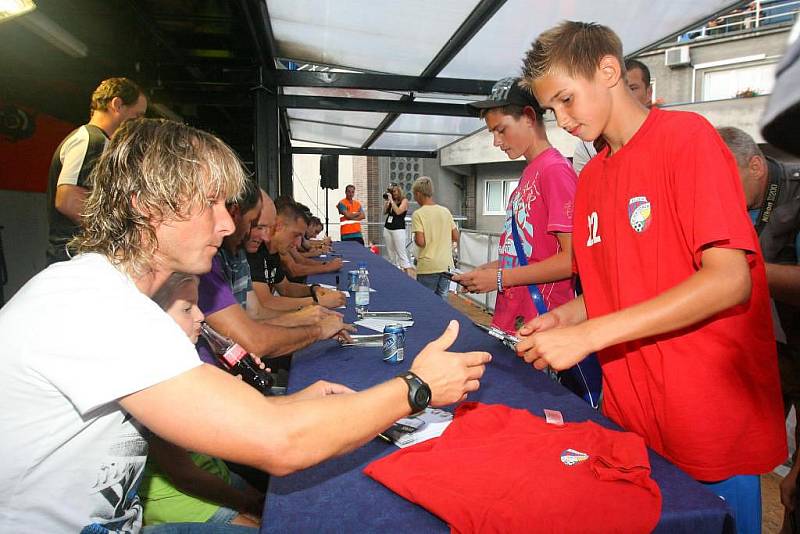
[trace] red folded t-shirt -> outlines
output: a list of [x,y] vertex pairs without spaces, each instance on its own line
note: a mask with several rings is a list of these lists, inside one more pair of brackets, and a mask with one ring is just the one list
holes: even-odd
[[648,532],[654,529],[660,516],[661,496],[658,486],[651,478],[647,451],[642,438],[632,433],[611,431],[592,422],[552,425],[526,411],[499,405],[464,403],[456,411],[453,421],[442,436],[396,452],[370,464],[363,470],[366,474],[407,499],[422,506],[448,523],[454,533],[477,532]]

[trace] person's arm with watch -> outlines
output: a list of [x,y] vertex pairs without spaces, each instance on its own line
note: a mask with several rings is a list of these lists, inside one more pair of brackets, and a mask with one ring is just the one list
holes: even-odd
[[285,251],[280,253],[281,262],[286,272],[293,277],[297,277],[323,273],[340,271],[342,265],[342,261],[340,257],[329,261],[327,260],[322,262],[303,257],[296,249],[290,248]]
[[[182,447],[252,466],[278,476],[286,475],[350,451],[371,440],[399,419],[408,416],[425,404],[424,386],[409,386],[406,379],[398,377],[360,392],[329,395],[289,403],[272,400],[210,365],[202,365],[175,377],[120,399],[120,404],[143,424],[161,437]],[[428,344],[413,361],[409,370],[430,388],[430,406],[437,407],[458,402],[480,387],[479,381],[491,356],[486,352],[453,353],[447,351],[458,335],[458,322],[452,321],[441,337]],[[190,398],[191,410],[162,410],[163,405],[182,405]],[[413,389],[414,400],[408,402]],[[217,438],[221,435],[227,436],[224,441]]]
[[343,293],[334,289],[323,288],[318,284],[303,284],[292,282],[285,278],[275,286],[279,294],[284,297],[290,297],[295,299],[303,304],[317,304],[329,308],[335,308],[343,305],[347,302]]
[[248,308],[250,305],[250,297],[258,299],[262,307],[279,311],[286,312],[295,311],[304,306],[310,306],[314,304],[313,300],[309,295],[307,290],[305,296],[300,298],[273,294],[272,287],[268,284],[253,280],[253,291],[248,293]]
[[396,376],[400,378],[406,383],[408,390],[408,395],[407,399],[411,410],[411,415],[415,415],[421,413],[430,405],[432,394],[430,386],[426,383],[416,374],[409,370]]

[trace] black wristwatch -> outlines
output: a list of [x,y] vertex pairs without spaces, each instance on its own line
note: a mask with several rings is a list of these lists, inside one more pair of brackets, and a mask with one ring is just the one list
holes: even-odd
[[399,374],[398,377],[403,379],[409,388],[408,393],[408,401],[413,415],[423,411],[429,406],[431,399],[431,392],[430,387],[413,372],[408,371],[404,373]]
[[311,296],[314,303],[319,303],[317,295],[317,289],[321,286],[318,284],[311,284],[309,287],[310,292],[310,296]]

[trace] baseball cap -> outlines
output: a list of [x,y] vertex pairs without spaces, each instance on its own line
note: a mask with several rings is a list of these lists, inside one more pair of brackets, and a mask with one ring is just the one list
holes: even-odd
[[508,77],[497,81],[492,88],[489,99],[470,103],[467,105],[477,111],[510,105],[531,106],[540,116],[544,112],[536,99],[530,91],[519,85],[520,77]]
[[[776,70],[776,78],[773,91],[761,120],[762,135],[769,143],[778,148],[796,155],[800,155],[800,39],[795,39],[785,53]],[[792,33],[796,35],[798,25]]]

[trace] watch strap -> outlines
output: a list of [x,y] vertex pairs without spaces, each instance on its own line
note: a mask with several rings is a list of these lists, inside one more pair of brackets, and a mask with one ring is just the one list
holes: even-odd
[[[430,387],[417,375],[409,370],[398,375],[397,376],[405,381],[408,388],[408,395],[407,399],[413,414],[419,413],[425,410],[430,405],[431,396]],[[421,390],[427,390],[427,399],[424,405],[419,403],[417,399],[418,393]]]
[[309,286],[310,294],[314,303],[319,303],[317,292],[320,286],[319,284],[312,284]]

